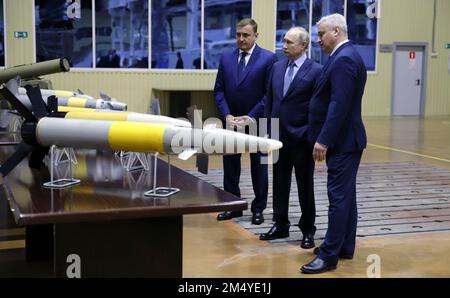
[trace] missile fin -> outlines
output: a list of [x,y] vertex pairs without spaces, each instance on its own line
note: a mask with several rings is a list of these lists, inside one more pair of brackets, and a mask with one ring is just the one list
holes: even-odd
[[15,95],[19,95],[19,88],[21,83],[21,79],[20,76],[16,76],[16,77],[10,80],[6,83],[6,87]]
[[178,158],[182,160],[187,160],[198,152],[197,150],[193,149],[188,149],[186,150],[185,150],[178,155]]
[[0,93],[3,97],[5,99],[9,102],[14,109],[18,111],[18,113],[28,121],[32,121],[37,122],[37,119],[35,115],[29,111],[27,107],[15,96],[12,93],[6,86],[4,83],[0,88]]
[[7,176],[9,172],[13,169],[31,152],[33,148],[32,146],[24,143],[20,143],[16,148],[16,150],[11,157],[6,160],[0,167],[0,172],[3,176],[3,177]]
[[100,98],[106,101],[112,101],[112,98],[105,93],[101,91],[100,92]]
[[39,87],[33,87],[29,85],[26,85],[25,88],[27,91],[27,95],[32,105],[32,110],[35,115],[39,118],[45,117],[47,114],[47,109],[44,101]]

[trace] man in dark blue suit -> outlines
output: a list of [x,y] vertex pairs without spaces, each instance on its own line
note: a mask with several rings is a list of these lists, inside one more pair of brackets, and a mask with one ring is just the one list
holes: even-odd
[[284,54],[289,59],[276,62],[273,67],[267,93],[266,112],[266,118],[279,118],[280,128],[280,140],[283,144],[283,148],[279,152],[278,160],[273,166],[273,198],[274,224],[268,232],[260,235],[260,240],[270,240],[289,236],[290,222],[288,218],[289,200],[292,172],[293,168],[295,168],[300,207],[302,212],[298,225],[303,234],[303,238],[301,242],[301,247],[307,249],[314,247],[315,221],[316,212],[315,208],[313,179],[314,171],[314,162],[312,156],[312,148],[307,139],[308,115],[308,106],[313,93],[315,84],[320,75],[322,66],[307,58],[306,52],[309,44],[309,34],[304,28],[294,27],[287,32],[284,38]]
[[[273,63],[277,60],[275,54],[259,47],[256,43],[257,35],[257,23],[251,19],[244,19],[238,23],[236,27],[237,49],[231,52],[226,52],[221,57],[214,89],[215,100],[223,120],[232,125],[248,125],[253,119],[257,120],[263,116],[267,84]],[[261,163],[261,153],[250,154],[251,168],[251,174],[255,198],[252,202],[251,207],[253,224],[261,224],[264,220],[263,211],[266,207],[268,187],[268,165]],[[224,190],[240,197],[239,183],[241,170],[240,154],[228,155],[223,156],[224,172]],[[242,216],[242,212],[225,212],[218,215],[217,220],[226,220],[235,217]]]
[[315,259],[301,268],[302,273],[319,273],[335,269],[339,258],[352,259],[355,250],[357,219],[356,188],[356,177],[363,150],[366,146],[367,140],[364,126],[361,115],[361,104],[367,76],[365,66],[361,57],[348,40],[346,20],[342,15],[334,14],[322,18],[318,23],[318,41],[324,51],[330,55],[317,84],[310,103],[308,139],[314,145],[313,152],[313,157],[316,162],[326,160],[328,170],[327,185],[329,202],[328,219],[328,227],[324,242],[313,252],[317,255]]

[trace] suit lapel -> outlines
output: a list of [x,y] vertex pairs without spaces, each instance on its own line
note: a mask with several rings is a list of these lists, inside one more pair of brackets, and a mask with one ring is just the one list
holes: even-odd
[[319,80],[317,80],[315,87],[315,89],[320,87],[326,80],[326,79],[328,76],[328,70],[331,65],[332,65],[337,53],[334,53],[334,55],[330,56],[325,65],[323,66],[321,74],[319,78]]
[[288,90],[284,98],[288,97],[290,94],[295,88],[303,77],[307,74],[312,64],[311,60],[307,58],[302,65],[296,74],[293,80],[290,85]]
[[238,83],[238,65],[239,53],[239,49],[235,49],[232,53],[232,61],[230,61],[231,74],[232,73],[237,86]]
[[[238,83],[239,86],[246,78],[249,73],[256,63],[256,62],[258,59],[260,53],[260,49],[258,45],[256,45],[244,70],[244,72],[242,76],[240,81]],[[236,74],[237,76],[237,72],[236,70]]]
[[276,80],[277,84],[276,93],[277,91],[277,97],[283,99],[284,81],[284,79],[289,61],[287,59],[283,66],[282,66],[277,69],[277,71],[276,75],[272,76],[275,78],[281,78]]

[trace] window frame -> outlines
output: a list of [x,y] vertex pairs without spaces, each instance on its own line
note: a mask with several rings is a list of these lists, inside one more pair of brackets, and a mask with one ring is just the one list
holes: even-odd
[[[379,53],[378,51],[379,45],[380,17],[381,0],[375,0],[377,3],[378,16],[377,17],[377,32],[375,44],[375,63],[374,61],[375,69],[373,70],[367,70],[368,75],[378,75],[378,57]],[[276,46],[276,41],[278,14],[278,0],[276,0],[275,11],[274,30],[274,34],[275,48]],[[310,0],[309,7],[309,28],[307,28],[310,34],[313,23],[312,25],[312,15],[313,5],[315,0]],[[308,57],[311,57],[312,45],[312,38],[310,38],[308,49]],[[344,0],[344,16],[347,20],[347,0]],[[252,11],[253,13],[253,8]]]
[[6,6],[6,2],[8,2],[4,0],[0,0],[3,1],[3,33],[4,39],[3,43],[4,59],[4,64],[2,67],[0,64],[0,69],[4,69],[8,68],[7,61],[7,32],[8,32],[6,27],[7,25]]
[[[152,68],[151,62],[152,58],[152,27],[151,29],[152,19],[152,1],[159,1],[157,0],[147,0],[149,9],[148,18],[148,61],[148,68],[98,68],[96,64],[97,57],[96,48],[96,15],[95,8],[96,0],[92,0],[92,47],[93,67],[72,67],[71,70],[77,72],[127,72],[146,73],[150,72],[161,73],[216,73],[218,69],[204,69],[204,63],[201,63],[201,69],[176,69]],[[201,13],[200,17],[201,27],[201,36],[200,47],[201,61],[204,62],[204,32],[205,10],[205,0],[201,0]],[[33,15],[32,19],[34,38],[36,35],[35,5],[36,6],[35,0],[31,1]],[[36,45],[36,38],[33,44],[33,61],[36,62],[36,56],[37,52]],[[251,0],[251,17],[254,18],[254,12],[255,0]],[[6,56],[6,39],[5,41],[5,58]],[[3,8],[5,11],[5,2]]]

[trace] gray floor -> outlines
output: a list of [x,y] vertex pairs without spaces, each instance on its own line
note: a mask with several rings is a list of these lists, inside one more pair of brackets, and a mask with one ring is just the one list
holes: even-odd
[[[450,173],[447,169],[439,168],[413,162],[400,162],[396,163],[379,163],[361,164],[357,180],[358,206],[358,237],[367,237],[394,234],[419,233],[450,230]],[[317,228],[316,239],[323,239],[327,226],[327,217],[328,201],[326,193],[326,169],[323,164],[316,166],[315,181],[315,187],[317,214],[316,222]],[[248,230],[257,235],[267,231],[272,224],[272,186],[270,180],[268,206],[264,213],[266,219],[265,223],[259,226],[251,225],[249,218],[251,214],[249,210],[244,211],[244,216],[234,220]],[[293,176],[291,193],[289,216],[292,226],[297,224],[301,215],[298,199],[295,177]],[[243,198],[248,198],[249,205],[253,196],[249,169],[243,169],[241,176],[241,192]],[[223,170],[210,170],[207,176],[200,174],[195,171],[189,171],[194,175],[218,187],[222,187]],[[300,241],[302,235],[297,227],[293,226],[289,238],[274,240],[270,242],[293,242]]]

